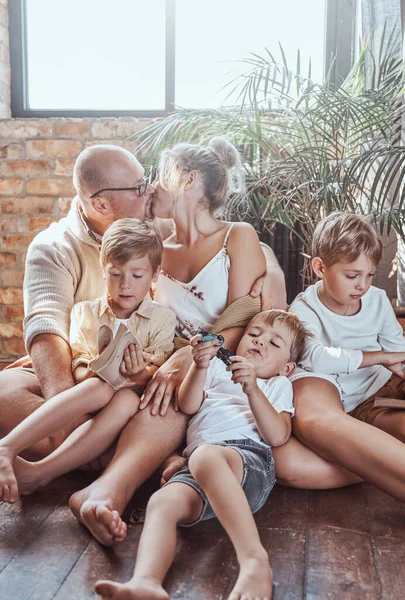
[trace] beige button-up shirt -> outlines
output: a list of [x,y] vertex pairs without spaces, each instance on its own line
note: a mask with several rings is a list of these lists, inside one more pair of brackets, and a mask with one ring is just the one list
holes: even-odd
[[[138,340],[142,350],[154,355],[153,364],[160,366],[171,354],[173,350],[173,340],[176,322],[176,315],[172,310],[154,301],[147,295],[137,309],[133,312],[128,321],[128,328]],[[106,296],[95,300],[79,302],[73,306],[71,313],[70,336],[70,343],[73,358],[72,369],[76,368],[79,364],[86,365],[98,354],[98,330],[101,325],[107,325],[113,332],[116,318],[108,303]]]

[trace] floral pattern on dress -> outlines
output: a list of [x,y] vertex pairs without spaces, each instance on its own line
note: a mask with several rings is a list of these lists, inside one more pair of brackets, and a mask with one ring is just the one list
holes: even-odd
[[202,291],[198,291],[198,289],[196,285],[189,287],[189,285],[182,282],[176,279],[162,269],[161,269],[160,273],[169,279],[178,284],[184,289],[188,292],[192,293],[193,295],[194,296],[202,301],[204,301],[204,294]]

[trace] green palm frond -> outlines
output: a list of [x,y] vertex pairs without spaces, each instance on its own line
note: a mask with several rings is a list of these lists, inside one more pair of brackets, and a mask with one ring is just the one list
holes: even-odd
[[380,231],[394,229],[404,240],[405,186],[405,148],[398,146],[403,115],[404,68],[402,60],[395,58],[393,51],[397,43],[396,35],[383,32],[378,52],[371,51],[369,39],[361,43],[357,61],[341,86],[332,85],[328,76],[322,84],[311,81],[311,63],[305,70],[299,50],[296,57],[294,73],[288,66],[283,47],[279,47],[280,61],[267,47],[262,55],[251,53],[243,62],[246,70],[228,83],[229,97],[237,98],[236,105],[207,110],[178,109],[163,120],[157,120],[132,138],[146,162],[155,162],[163,148],[179,142],[205,142],[214,135],[224,135],[238,145],[244,158],[248,185],[247,195],[250,202],[249,217],[258,231],[271,230],[274,223],[281,223],[304,243],[304,250],[309,248],[316,223],[332,210],[347,210],[364,214],[377,224]]

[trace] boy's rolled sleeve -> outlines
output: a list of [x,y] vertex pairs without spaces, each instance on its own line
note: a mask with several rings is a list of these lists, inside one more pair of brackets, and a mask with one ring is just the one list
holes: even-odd
[[73,308],[71,312],[70,325],[70,343],[72,355],[72,371],[79,365],[88,365],[93,358],[84,335],[82,327],[84,317],[82,307],[82,303],[78,303]]
[[359,350],[349,349],[344,349],[340,347],[328,347],[323,345],[319,340],[312,338],[306,342],[305,350],[299,363],[302,368],[310,370],[315,373],[334,374],[344,373],[349,374],[355,372],[360,366],[363,360],[363,352]]
[[173,342],[176,324],[176,314],[171,310],[166,307],[164,311],[160,311],[159,318],[153,317],[154,325],[154,330],[150,336],[149,341],[149,345],[142,350],[153,355],[153,364],[160,367],[169,357],[172,353],[174,348]]

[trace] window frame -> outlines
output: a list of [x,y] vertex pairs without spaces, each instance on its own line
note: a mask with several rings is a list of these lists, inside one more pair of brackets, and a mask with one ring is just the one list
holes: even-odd
[[[26,33],[26,0],[14,0],[8,2],[9,20],[10,54],[11,76],[11,110],[13,118],[38,118],[61,117],[91,118],[98,117],[122,117],[128,116],[144,118],[164,117],[174,111],[175,103],[175,20],[176,0],[166,0],[165,55],[165,110],[97,110],[73,109],[66,110],[54,109],[29,109],[28,104],[28,71]],[[353,58],[354,34],[353,23],[355,19],[356,0],[326,0],[324,57],[325,73],[329,70],[331,55],[338,54],[332,73],[331,81],[336,82],[348,74]]]

